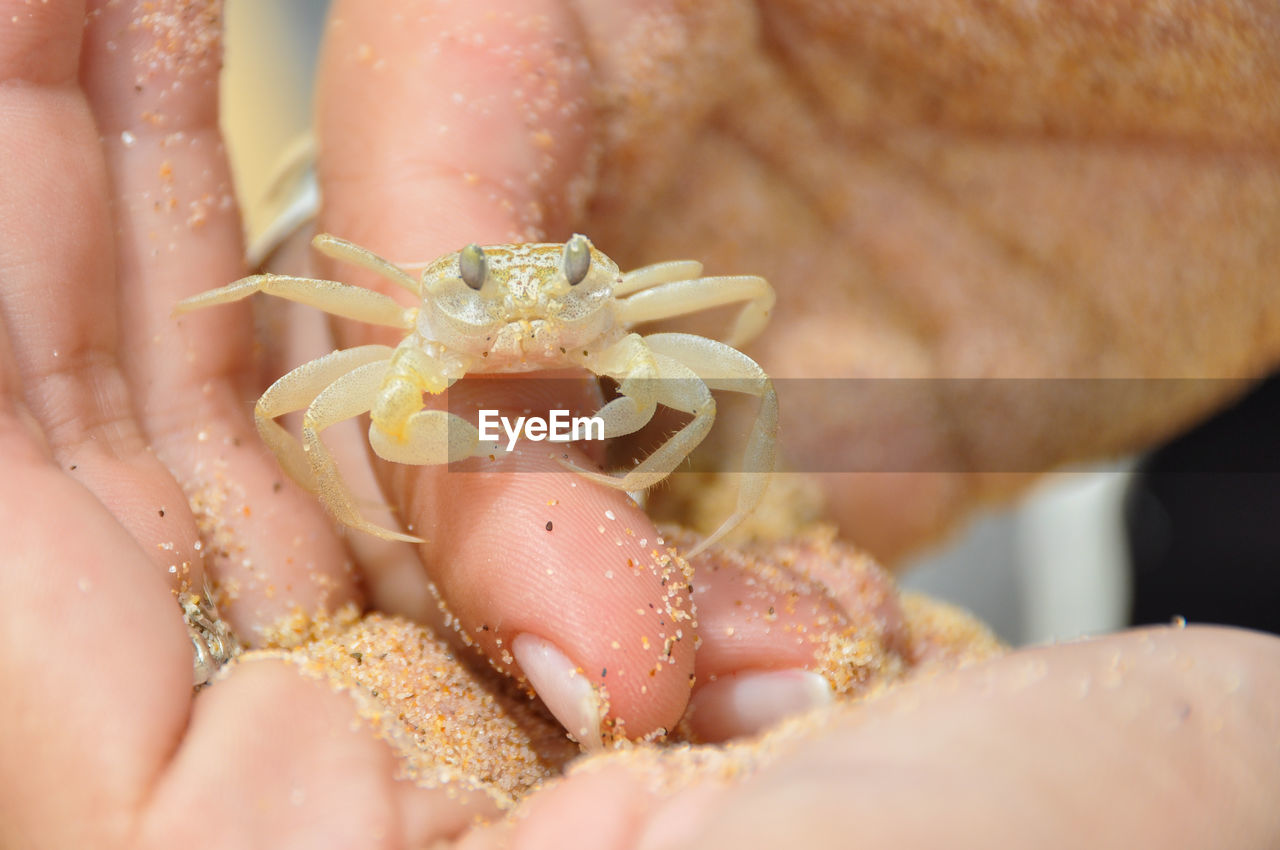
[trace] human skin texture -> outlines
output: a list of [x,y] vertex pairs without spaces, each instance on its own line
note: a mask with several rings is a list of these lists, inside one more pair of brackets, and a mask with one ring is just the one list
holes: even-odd
[[[504,672],[521,672],[502,649],[530,634],[555,645],[585,671],[624,646],[621,669],[648,671],[657,629],[635,611],[662,602],[668,591],[653,571],[607,584],[601,566],[612,558],[644,556],[595,531],[607,510],[638,539],[653,539],[648,519],[620,496],[576,483],[571,475],[488,476],[380,469],[388,499],[430,542],[419,549],[349,545],[260,444],[246,409],[265,384],[248,309],[228,308],[175,321],[172,305],[242,274],[238,221],[216,127],[217,4],[0,1],[0,845],[25,847],[416,846],[462,837],[485,800],[465,800],[398,781],[391,751],[356,721],[353,705],[281,663],[248,664],[192,695],[189,642],[172,591],[203,586],[206,573],[225,591],[223,612],[250,644],[288,619],[375,601],[427,620],[436,611],[421,574],[430,575],[463,628]],[[953,80],[960,40],[910,38],[918,21],[955,21],[966,7],[929,7],[938,13],[889,21],[851,4],[849,21],[873,23],[876,43],[898,45],[877,67],[902,71],[864,112],[906,129],[966,130],[972,161],[935,144],[939,137],[902,135],[913,152],[982,200],[989,221],[1042,222],[1036,233],[1072,263],[1038,285],[988,291],[1010,275],[929,194],[895,193],[875,158],[851,166],[847,189],[872,207],[796,242],[786,195],[751,193],[758,161],[735,170],[727,143],[721,192],[693,191],[678,205],[670,193],[681,147],[658,132],[679,127],[689,155],[714,158],[718,123],[676,102],[636,129],[624,125],[652,98],[641,85],[648,77],[611,71],[608,59],[693,56],[685,45],[718,43],[725,57],[745,56],[743,31],[784,35],[818,6],[759,7],[758,29],[715,26],[716,39],[689,37],[722,14],[730,25],[758,7],[732,5],[336,4],[319,82],[323,227],[395,258],[429,258],[473,241],[482,243],[589,229],[612,255],[629,264],[672,256],[723,257],[724,270],[764,272],[782,297],[772,341],[757,350],[774,373],[871,375],[1172,373],[1248,378],[1276,362],[1276,304],[1258,274],[1272,261],[1275,117],[1254,94],[1273,87],[1276,27],[1222,3],[1213,33],[1236,33],[1209,53],[1197,53],[1201,29],[1175,27],[1150,39],[1138,9],[1072,41],[1082,54],[1020,92],[940,99],[937,80]],[[1134,635],[1045,651],[1045,683],[1037,698],[1003,696],[1028,676],[1017,656],[912,689],[896,711],[841,723],[756,783],[728,789],[691,789],[664,802],[688,807],[715,794],[717,823],[692,825],[683,838],[742,843],[737,811],[782,818],[753,794],[785,802],[771,779],[789,771],[843,777],[814,753],[857,753],[861,736],[876,733],[878,766],[911,763],[926,788],[955,784],[957,764],[967,789],[1029,788],[1051,820],[1016,819],[999,840],[1034,838],[1073,810],[1049,782],[1067,763],[1077,784],[1107,799],[1097,818],[1141,828],[1159,802],[1206,823],[1169,838],[1202,847],[1213,825],[1240,825],[1213,846],[1275,842],[1270,809],[1249,790],[1276,787],[1274,639],[1193,629],[1159,639],[1168,651],[1140,652]],[[1200,394],[1176,405],[1124,411],[1104,440],[1085,424],[1029,410],[1001,432],[1035,447],[1050,422],[1068,432],[1073,455],[1133,443],[1178,426],[1220,400]],[[634,735],[674,725],[689,701],[695,642],[682,640],[650,685],[612,689],[608,717]],[[879,490],[883,541],[918,539],[988,486],[949,476]],[[1187,705],[1224,720],[1175,737],[1134,734],[1116,741],[1113,758],[1071,760],[1137,705]],[[1123,98],[1108,112],[1086,98],[1149,51],[1182,87],[1164,124],[1150,119],[1157,99]],[[602,847],[619,824],[680,823],[676,807],[637,811],[611,795],[628,785],[585,773],[558,787],[596,803]],[[582,838],[584,823],[538,819],[561,832],[473,832],[468,840],[564,845]],[[901,829],[913,799],[905,790],[868,809],[859,824],[873,835]],[[1114,691],[1071,704],[1062,697],[1078,673],[1101,674],[1119,656],[1125,666]],[[1177,776],[1212,778],[1194,789],[1131,781],[1152,758],[1171,760]],[[518,382],[472,384],[506,408],[540,404]],[[767,641],[735,654],[746,670],[792,666]],[[685,91],[716,95],[723,67],[679,70]],[[1018,43],[1035,55],[1063,21],[1013,27]],[[946,730],[946,716],[970,724],[921,756],[918,744]],[[840,348],[804,322],[841,322]],[[953,837],[957,823],[945,818],[907,823]],[[1119,248],[1084,238],[1136,228]],[[743,234],[737,247],[694,229]],[[981,109],[993,101],[1013,116],[999,123]],[[1017,741],[977,757],[981,741]],[[857,236],[834,257],[829,238]],[[555,535],[540,532],[556,500]],[[1174,21],[1188,21],[1191,7],[1169,6]],[[748,82],[768,69],[739,63]],[[368,332],[340,327],[343,344]],[[759,102],[786,110],[796,96]],[[974,798],[1003,813],[998,795]]]
[[[483,104],[491,123],[505,111],[522,122],[491,138],[526,137],[539,154],[486,176],[472,203],[511,204],[518,232],[586,229],[625,266],[676,256],[697,256],[716,274],[746,270],[766,276],[780,292],[772,326],[751,350],[778,383],[782,405],[782,459],[796,469],[824,471],[829,514],[849,537],[888,561],[933,538],[980,503],[1016,492],[1034,473],[1079,460],[1137,451],[1193,423],[1280,363],[1280,304],[1273,273],[1279,263],[1280,12],[1274,4],[908,2],[712,2],[578,3],[576,19],[545,18],[568,60],[585,54],[590,80],[556,88],[561,113],[531,114],[510,101]],[[443,12],[434,33],[415,30],[411,13],[396,38],[444,45],[464,68],[476,56],[493,72],[511,66],[516,90],[536,91],[518,76],[542,60],[505,65],[494,42],[472,44],[465,35],[477,25]],[[360,106],[374,134],[383,121],[431,132],[469,112],[447,98],[470,90],[446,78],[403,116],[399,97]],[[818,404],[786,404],[792,378],[876,379],[883,392],[833,383]],[[560,194],[530,198],[500,188],[511,173],[535,176]],[[1074,384],[1069,379],[1160,379],[1181,380]],[[402,157],[388,172],[406,174],[414,165]]]

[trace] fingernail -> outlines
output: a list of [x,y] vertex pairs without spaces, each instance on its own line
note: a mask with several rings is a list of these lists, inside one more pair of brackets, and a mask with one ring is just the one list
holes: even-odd
[[825,677],[801,668],[767,672],[748,672],[722,677],[701,686],[691,699],[688,719],[694,733],[703,740],[713,742],[754,734],[788,717],[830,704],[835,699]]
[[560,649],[550,642],[529,633],[522,633],[514,638],[510,650],[535,691],[554,716],[586,751],[595,752],[603,749],[601,730],[602,720],[601,701],[595,689],[578,667]]

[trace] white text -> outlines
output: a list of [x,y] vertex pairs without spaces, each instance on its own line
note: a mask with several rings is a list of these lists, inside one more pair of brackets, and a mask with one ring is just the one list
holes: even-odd
[[530,416],[516,417],[514,421],[492,409],[480,409],[478,420],[478,430],[480,441],[499,441],[505,432],[507,440],[506,451],[512,451],[521,436],[531,441],[570,442],[581,440],[604,440],[604,421],[599,417],[571,417],[568,410],[550,410],[548,417]]

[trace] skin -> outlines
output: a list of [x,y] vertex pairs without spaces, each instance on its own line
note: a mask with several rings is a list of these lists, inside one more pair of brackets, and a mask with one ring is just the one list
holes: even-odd
[[[922,846],[1000,826],[981,846],[1067,846],[1062,824],[1102,831],[1119,846],[1156,828],[1165,846],[1265,846],[1280,834],[1266,789],[1277,787],[1277,640],[1209,628],[1114,636],[1084,645],[1044,649],[911,686],[865,713],[847,715],[752,780],[654,799],[629,773],[584,773],[533,802],[520,829],[463,830],[486,805],[397,783],[391,753],[357,723],[347,699],[272,662],[249,665],[192,698],[188,641],[173,596],[172,564],[199,588],[205,570],[241,589],[224,613],[252,641],[281,616],[365,602],[429,619],[422,566],[465,626],[501,622],[502,635],[538,633],[588,670],[604,652],[605,632],[635,644],[645,630],[620,615],[660,595],[656,578],[606,584],[597,564],[617,549],[593,530],[605,509],[644,535],[647,519],[618,495],[551,477],[379,469],[388,498],[430,542],[417,550],[343,541],[309,496],[286,483],[256,437],[245,406],[277,372],[255,359],[248,312],[229,308],[178,324],[168,316],[173,302],[241,275],[239,231],[215,127],[216,46],[158,32],[128,5],[81,4],[1,1],[0,96],[0,154],[9,165],[0,187],[0,410],[0,536],[6,541],[0,583],[0,844],[7,846],[416,846],[454,838],[476,846],[570,846],[591,828],[604,846],[740,846],[773,834],[830,847],[853,831]],[[406,19],[356,14],[356,3],[338,3],[322,66],[319,115],[326,228],[394,257],[431,257],[464,244],[566,232],[586,217],[638,254],[680,241],[634,225],[616,206],[623,152],[605,146],[597,184],[581,181],[599,116],[580,110],[548,139],[527,133],[526,114],[503,101],[530,67],[553,55],[586,56],[591,33],[633,36],[629,6],[569,8],[546,2],[543,35],[472,7],[405,11]],[[1250,264],[1267,260],[1245,242],[1220,261],[1234,296],[1195,300],[1152,320],[1157,332],[1117,346],[1115,370],[1167,363],[1206,374],[1255,375],[1276,361],[1277,323]],[[1037,374],[1072,374],[1090,341],[1075,334],[1046,351],[1014,321],[975,326],[976,306],[934,315],[935,332],[915,338],[906,319],[860,337],[844,356],[911,369],[918,356],[971,352],[954,368],[986,375],[1006,352]],[[1205,114],[1200,142],[1264,183],[1243,200],[1230,170],[1198,197],[1216,199],[1245,236],[1265,227],[1274,128],[1244,154],[1230,124]],[[646,692],[618,690],[611,711],[634,733],[673,723],[683,710],[694,660],[691,640],[676,647],[674,670]],[[1203,397],[1127,412],[1129,442],[1171,428],[1220,399]],[[1085,308],[1145,285],[1088,251],[1072,281],[1101,280]],[[202,551],[187,495],[220,493],[226,552]],[[590,65],[569,62],[543,106],[554,113],[591,93]],[[461,32],[530,51],[511,63],[457,39],[423,52],[443,32]],[[512,544],[502,526],[544,521],[547,498],[558,498],[557,532]],[[764,640],[732,652],[746,670],[794,666]],[[518,382],[485,382],[484,398],[516,409],[540,403]],[[1165,232],[1142,243],[1156,270],[1179,263],[1182,241]],[[1267,129],[1274,117],[1241,95],[1232,114]],[[1192,132],[1197,112],[1185,107],[1154,132]],[[951,282],[953,299],[984,300],[974,274]],[[921,798],[955,800],[930,819],[907,818]],[[1183,365],[1170,357],[1180,330],[1201,333]],[[291,346],[323,348],[323,328],[299,326]],[[903,522],[903,540],[937,525],[927,502],[928,520]],[[676,207],[655,202],[645,213],[671,228]],[[1055,313],[1054,328],[1087,327],[1080,312]],[[886,765],[909,765],[910,782],[885,783]],[[921,281],[928,271],[903,258],[895,274]],[[468,104],[492,95],[494,108],[468,111],[451,97],[457,90]],[[601,61],[594,71],[613,86],[628,78]],[[1104,447],[1086,433],[1070,448],[1077,454]],[[363,340],[368,330],[339,327],[343,345]],[[1242,336],[1236,309],[1262,317]],[[974,329],[996,332],[997,346],[974,344]],[[157,43],[182,47],[174,62],[153,52]],[[652,659],[637,652],[624,663],[643,670]],[[940,122],[978,121],[958,108]],[[686,221],[705,220],[703,194]],[[457,131],[427,135],[440,121]]]

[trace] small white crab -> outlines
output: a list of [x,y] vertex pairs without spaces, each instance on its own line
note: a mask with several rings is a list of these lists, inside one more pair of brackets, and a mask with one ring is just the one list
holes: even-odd
[[[703,267],[697,261],[674,261],[647,266],[625,274],[581,234],[564,243],[470,246],[426,265],[419,279],[367,249],[323,233],[312,241],[319,252],[374,272],[414,294],[419,306],[407,308],[385,294],[333,281],[269,274],[258,274],[179,302],[175,314],[235,301],[261,292],[308,304],[335,315],[400,329],[407,333],[398,346],[368,345],[334,352],[299,366],[269,387],[254,408],[258,430],[290,476],[316,494],[339,522],[383,538],[420,542],[419,538],[381,527],[364,519],[319,435],[327,426],[369,412],[369,440],[376,454],[389,461],[425,466],[484,454],[476,427],[446,410],[424,409],[423,393],[438,394],[468,373],[508,373],[578,366],[618,382],[620,395],[599,410],[606,439],[633,433],[649,422],[659,404],[693,415],[690,421],[629,472],[615,476],[571,467],[593,481],[628,491],[644,490],[664,479],[704,439],[713,424],[716,407],[710,388],[743,392],[760,397],[760,409],[748,442],[736,510],[692,555],[728,532],[760,504],[773,469],[778,404],[770,379],[752,359],[734,349],[763,329],[776,297],[767,281],[757,276],[699,277]],[[629,330],[636,324],[735,303],[743,303],[727,342],[681,333],[635,334]],[[279,416],[305,408],[301,444],[276,421]]]

